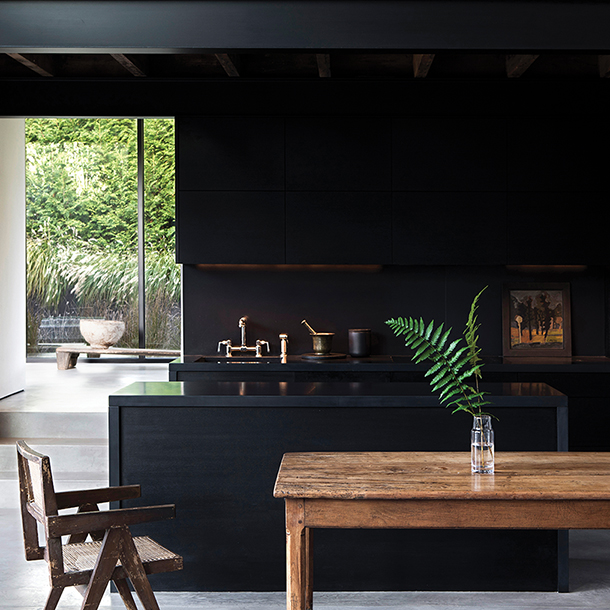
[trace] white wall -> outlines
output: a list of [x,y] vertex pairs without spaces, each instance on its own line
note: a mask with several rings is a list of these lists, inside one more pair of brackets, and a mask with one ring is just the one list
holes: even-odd
[[23,119],[0,119],[0,399],[25,388],[26,338],[25,266],[26,262],[25,251],[25,135]]

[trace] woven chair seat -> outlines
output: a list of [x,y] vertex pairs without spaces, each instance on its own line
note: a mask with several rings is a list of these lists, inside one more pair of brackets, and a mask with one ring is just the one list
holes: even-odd
[[[67,544],[63,546],[64,566],[66,573],[73,572],[82,572],[92,570],[99,555],[102,544],[102,541],[87,542]],[[138,554],[141,560],[144,565],[159,561],[180,559],[180,556],[175,554],[148,537],[143,536],[133,538]]]

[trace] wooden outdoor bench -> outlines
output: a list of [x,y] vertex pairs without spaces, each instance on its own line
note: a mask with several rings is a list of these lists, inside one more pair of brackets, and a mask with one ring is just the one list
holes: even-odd
[[56,348],[57,369],[62,370],[67,370],[75,367],[80,354],[85,353],[90,357],[96,358],[103,354],[116,355],[151,356],[158,357],[178,357],[181,355],[179,350],[150,349],[140,348],[123,348],[119,347],[101,348],[94,347],[83,344],[69,344]]

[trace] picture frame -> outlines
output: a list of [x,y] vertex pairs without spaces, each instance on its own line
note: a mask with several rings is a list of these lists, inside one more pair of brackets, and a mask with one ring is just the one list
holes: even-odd
[[503,356],[504,362],[516,361],[521,362],[549,362],[570,362],[572,354],[571,330],[570,289],[569,283],[525,283],[505,285],[503,291]]

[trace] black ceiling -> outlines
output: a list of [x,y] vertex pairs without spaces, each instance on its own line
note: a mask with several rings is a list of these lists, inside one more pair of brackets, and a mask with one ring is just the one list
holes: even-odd
[[308,79],[315,78],[349,79],[368,78],[399,79],[427,78],[432,79],[487,79],[518,78],[532,80],[566,79],[589,80],[604,78],[610,73],[609,55],[548,53],[532,54],[468,53],[444,52],[417,55],[397,52],[333,52],[326,54],[295,52],[257,52],[236,54],[208,53],[107,54],[87,53],[48,53],[42,54],[0,53],[0,78],[62,78],[124,79],[169,78],[206,79],[231,78],[267,79],[272,78]]

